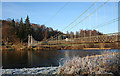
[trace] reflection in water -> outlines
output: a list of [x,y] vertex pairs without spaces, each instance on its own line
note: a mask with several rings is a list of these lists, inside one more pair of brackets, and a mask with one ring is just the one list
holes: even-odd
[[69,51],[65,51],[65,56],[66,58],[70,58],[69,55]]
[[21,68],[28,65],[26,64],[28,63],[27,60],[27,52],[25,51],[2,51],[2,63],[3,69],[5,67],[6,68],[10,68],[8,67],[13,68]]
[[[40,51],[42,50],[38,51],[30,51],[24,50],[26,51],[3,51],[2,54],[2,62],[3,68],[22,68],[27,67],[25,68],[34,67],[40,67],[47,66],[45,67],[50,66],[57,66],[59,65],[59,61],[61,58],[68,59],[66,58],[71,58],[75,56],[78,56],[83,57],[89,55],[101,54],[103,51],[103,54],[105,50],[93,50],[95,51],[91,50],[87,51],[88,50],[64,50],[48,51]],[[108,50],[111,52],[117,51],[119,50]]]

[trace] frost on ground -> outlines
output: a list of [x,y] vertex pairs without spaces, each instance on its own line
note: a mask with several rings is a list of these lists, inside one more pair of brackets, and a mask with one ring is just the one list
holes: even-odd
[[15,69],[2,69],[2,74],[56,74],[57,72],[58,67],[42,67],[38,68],[29,68]]
[[112,52],[112,53],[107,52],[101,55],[87,56],[82,58],[80,57],[74,57],[71,59],[66,60],[63,65],[59,65],[58,72],[56,73],[61,74],[106,74],[110,73],[111,74],[120,73],[120,53],[116,52]]

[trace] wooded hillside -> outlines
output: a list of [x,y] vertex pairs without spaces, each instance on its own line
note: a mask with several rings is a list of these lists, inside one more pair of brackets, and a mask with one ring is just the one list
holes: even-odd
[[2,41],[5,42],[7,41],[15,43],[18,42],[16,43],[23,42],[27,42],[28,35],[31,34],[35,40],[39,41],[47,39],[57,34],[57,33],[61,33],[61,32],[57,30],[53,30],[53,28],[49,27],[44,26],[46,25],[42,25],[34,24],[30,23],[30,21],[28,15],[26,19],[24,23],[22,17],[19,22],[15,22],[14,19],[10,20],[2,20]]
[[[57,30],[53,30],[53,28],[49,27],[44,26],[46,25],[42,25],[31,23],[30,22],[28,15],[27,18],[26,18],[24,23],[22,18],[21,17],[20,21],[15,21],[14,19],[10,20],[12,19],[4,20],[2,20],[2,39],[3,43],[6,42],[18,43],[23,42],[27,42],[28,36],[28,35],[32,35],[34,39],[38,41],[45,40],[49,38],[53,38],[53,36],[61,34],[63,34],[63,33]],[[95,30],[80,30],[78,33],[77,31],[75,35],[72,31],[70,32],[66,32],[68,33],[63,35],[66,35],[67,38],[76,38],[86,36],[90,36],[101,35],[103,34]]]

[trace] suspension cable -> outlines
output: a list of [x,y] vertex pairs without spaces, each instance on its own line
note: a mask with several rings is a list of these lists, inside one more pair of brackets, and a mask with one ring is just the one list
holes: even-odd
[[[82,22],[90,16],[95,12],[105,5],[109,0],[107,0],[107,1],[102,4],[102,5],[97,8],[91,13],[84,18],[79,22],[69,29],[70,30],[74,28],[76,26]],[[60,36],[61,36],[61,35],[60,34]]]
[[[95,5],[97,1],[95,2],[89,7],[81,14],[73,21],[67,26],[63,29],[61,30],[63,31],[71,25],[76,21],[84,14],[91,8]],[[60,33],[56,34],[59,35],[59,34]],[[54,38],[56,36],[55,34]]]

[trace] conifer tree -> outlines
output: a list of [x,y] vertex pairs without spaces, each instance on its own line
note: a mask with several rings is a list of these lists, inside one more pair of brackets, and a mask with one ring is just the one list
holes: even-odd
[[14,33],[15,35],[15,30],[16,32],[15,27],[15,23],[14,19],[12,19],[10,24],[12,27],[11,33]]
[[25,35],[24,28],[23,19],[21,18],[19,26],[19,31],[18,35],[21,41],[24,39],[24,33]]
[[31,35],[31,30],[30,23],[28,15],[25,21],[25,37],[27,37],[30,33]]
[[15,23],[14,18],[11,22],[11,27],[12,25],[14,29],[15,27]]

